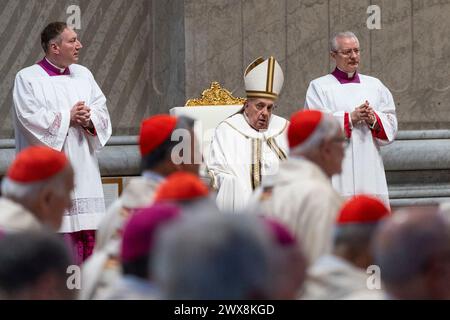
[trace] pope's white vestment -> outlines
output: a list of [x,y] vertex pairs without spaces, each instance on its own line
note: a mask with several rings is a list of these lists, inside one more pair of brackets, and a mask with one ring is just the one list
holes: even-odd
[[[104,196],[96,153],[106,144],[112,133],[110,119],[106,105],[106,99],[90,71],[81,65],[73,64],[69,67],[70,75],[51,76],[40,66],[36,64],[22,70],[17,74],[13,91],[15,130],[16,148],[17,152],[30,145],[44,144],[54,149],[65,153],[73,166],[75,175],[75,188],[73,196],[73,205],[70,211],[64,215],[60,232],[69,233],[84,230],[95,230],[105,211]],[[78,125],[70,127],[70,110],[79,101],[83,101],[91,110],[91,120],[95,128],[95,134],[89,133]]]
[[288,149],[286,135],[288,121],[272,114],[267,131],[257,131],[250,126],[242,113],[237,113],[220,123],[215,132],[211,145],[210,153],[207,163],[208,169],[213,176],[218,189],[217,204],[220,210],[230,212],[235,212],[244,210],[253,191],[265,182],[263,180],[272,178],[278,171],[280,161],[285,159]]
[[391,93],[380,80],[366,75],[358,74],[360,82],[341,84],[334,75],[330,74],[311,81],[307,91],[305,105],[305,109],[316,109],[334,115],[344,128],[345,119],[354,109],[367,101],[374,110],[383,130],[383,138],[374,132],[364,123],[353,123],[351,130],[346,130],[350,135],[350,145],[346,151],[341,174],[333,177],[333,186],[345,197],[363,193],[370,194],[379,198],[389,206],[389,197],[383,162],[380,153],[380,147],[393,142],[397,133],[397,121],[394,101]]

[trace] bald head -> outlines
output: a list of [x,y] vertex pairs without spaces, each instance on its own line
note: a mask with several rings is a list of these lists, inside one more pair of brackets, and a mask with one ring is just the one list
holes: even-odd
[[381,275],[387,289],[394,297],[402,299],[417,299],[450,298],[450,289],[446,288],[450,280],[450,229],[447,221],[437,208],[411,208],[398,211],[394,214],[381,225],[375,237],[374,246],[375,262],[381,267]]

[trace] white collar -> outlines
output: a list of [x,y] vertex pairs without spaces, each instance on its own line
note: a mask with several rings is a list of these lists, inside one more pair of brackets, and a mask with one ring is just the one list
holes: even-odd
[[284,131],[287,126],[287,120],[276,115],[272,114],[270,119],[268,129],[262,131],[258,131],[249,125],[243,113],[237,113],[223,121],[239,132],[245,136],[252,138],[261,139],[265,140],[271,137],[276,137]]
[[59,70],[59,71],[61,74],[64,73],[64,72],[66,68],[63,68],[63,69],[55,65],[51,62],[45,57],[43,58],[52,66],[58,70]]
[[337,67],[337,69],[341,71],[342,72],[346,73],[348,76],[348,78],[352,78],[355,73],[356,72],[351,72],[349,73],[344,71]]

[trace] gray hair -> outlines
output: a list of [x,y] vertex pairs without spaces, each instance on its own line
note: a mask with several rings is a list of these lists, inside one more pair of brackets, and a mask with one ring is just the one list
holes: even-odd
[[268,298],[271,285],[272,263],[271,253],[273,246],[268,230],[258,217],[249,215],[235,215],[229,214],[211,215],[201,214],[185,216],[173,225],[163,231],[157,243],[153,263],[153,273],[157,282],[161,287],[163,297],[170,299],[243,299],[256,298],[251,294],[259,294],[263,298]]
[[3,197],[14,199],[21,203],[29,203],[35,201],[39,195],[40,190],[49,186],[55,194],[63,195],[66,189],[64,186],[65,180],[63,179],[63,175],[60,173],[50,178],[45,180],[32,183],[22,183],[14,181],[6,177],[2,180],[1,187],[1,192]]
[[323,113],[323,116],[319,124],[316,129],[311,136],[306,139],[303,143],[295,147],[290,150],[290,155],[303,155],[309,153],[317,148],[322,144],[324,140],[331,138],[337,134],[341,128],[339,122],[335,119],[333,115],[327,113]]
[[334,35],[330,40],[330,51],[335,52],[337,52],[339,49],[337,42],[337,39],[340,38],[354,38],[358,43],[359,45],[359,41],[357,37],[353,32],[349,31],[344,31],[346,32],[339,32]]

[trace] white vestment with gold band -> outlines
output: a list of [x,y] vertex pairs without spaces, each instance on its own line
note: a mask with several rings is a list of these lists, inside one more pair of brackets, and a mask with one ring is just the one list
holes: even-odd
[[221,211],[234,212],[244,210],[253,191],[277,173],[280,161],[286,158],[288,148],[286,136],[288,121],[283,118],[273,115],[271,116],[268,129],[263,131],[257,131],[250,126],[242,113],[238,113],[223,121],[216,129],[211,145],[210,153],[207,159],[207,166],[215,181],[218,190],[217,199],[217,205]]

